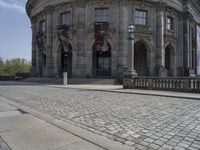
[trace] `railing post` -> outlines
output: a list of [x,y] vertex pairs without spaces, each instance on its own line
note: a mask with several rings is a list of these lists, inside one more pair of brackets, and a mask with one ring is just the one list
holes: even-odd
[[148,89],[151,90],[153,89],[153,79],[151,78],[147,78],[148,85]]
[[189,92],[191,89],[190,79],[189,78],[185,78],[183,81],[183,89],[185,92]]
[[123,88],[125,89],[129,89],[129,83],[130,85],[129,81],[130,82],[128,78],[123,78]]

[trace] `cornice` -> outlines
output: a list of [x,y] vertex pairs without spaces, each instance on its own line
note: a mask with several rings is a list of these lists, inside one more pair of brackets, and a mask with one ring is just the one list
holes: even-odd
[[[110,0],[108,1],[118,2],[119,5],[127,5],[135,3],[146,3],[153,4],[155,7],[163,9],[168,8],[170,8],[180,13],[186,12],[188,11],[195,19],[195,21],[200,23],[200,0]],[[45,8],[49,6],[55,7],[59,5],[60,4],[68,3],[72,3],[79,6],[80,7],[84,7],[89,3],[92,1],[94,1],[98,2],[99,0],[28,0],[26,6],[26,10],[29,17],[31,18],[35,16],[43,11],[45,11]],[[109,0],[105,0],[106,2]]]

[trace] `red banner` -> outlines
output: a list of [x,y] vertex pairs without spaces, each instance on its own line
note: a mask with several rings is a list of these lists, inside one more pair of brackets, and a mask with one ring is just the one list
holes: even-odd
[[106,22],[96,22],[95,25],[95,47],[97,52],[101,52],[108,51],[107,41],[109,26],[110,25]]

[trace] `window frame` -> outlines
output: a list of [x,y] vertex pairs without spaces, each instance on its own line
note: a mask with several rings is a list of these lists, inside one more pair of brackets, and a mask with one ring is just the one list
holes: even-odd
[[39,23],[39,32],[43,33],[44,35],[46,32],[46,21],[45,20],[41,20]]
[[166,29],[170,31],[173,31],[175,27],[174,17],[170,15],[167,15],[166,19],[167,17],[166,22]]
[[[138,26],[148,26],[148,10],[142,9],[135,9],[135,13],[134,17],[135,25]],[[143,16],[138,15],[138,11],[139,13],[142,12],[143,14]],[[138,23],[141,22],[143,23]]]
[[[109,22],[110,18],[110,8],[108,7],[97,7],[95,8],[94,9],[94,22]],[[104,12],[101,14],[100,11]],[[98,13],[96,12],[99,11]]]
[[[72,25],[72,12],[70,11],[67,11],[60,13],[60,25]],[[64,15],[70,15],[67,17],[71,17],[67,19],[65,24],[64,21],[65,23],[64,19]],[[69,20],[69,24],[68,22]]]

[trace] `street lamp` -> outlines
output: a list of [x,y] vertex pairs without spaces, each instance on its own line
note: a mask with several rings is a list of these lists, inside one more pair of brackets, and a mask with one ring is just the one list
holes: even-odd
[[130,77],[136,77],[137,75],[137,74],[134,68],[134,42],[135,38],[134,34],[135,30],[135,25],[130,24],[128,28],[128,39],[131,40],[131,68],[128,70],[126,75],[128,75]]

